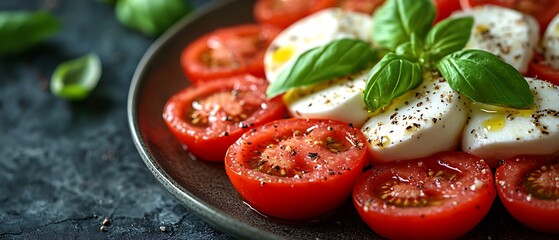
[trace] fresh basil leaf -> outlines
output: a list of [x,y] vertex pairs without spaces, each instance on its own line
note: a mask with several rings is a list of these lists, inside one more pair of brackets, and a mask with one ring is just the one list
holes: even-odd
[[372,68],[364,93],[364,101],[371,112],[374,112],[380,108],[384,107],[396,98],[413,89],[420,85],[423,79],[423,71],[420,64],[416,62],[413,62],[403,57],[393,53],[389,53],[383,57],[383,59]]
[[57,18],[47,12],[41,11],[35,12],[0,12],[0,54],[15,54],[20,53],[28,49],[45,40],[56,33],[60,29],[61,23]]
[[508,107],[523,109],[531,108],[534,104],[534,96],[530,89],[526,80],[515,68],[499,59],[498,57],[486,51],[469,49],[471,50],[464,50],[448,55],[440,60],[436,65],[443,76],[454,90],[462,94],[475,101],[487,104]]
[[429,54],[430,60],[436,61],[449,54],[463,49],[466,45],[470,37],[472,26],[473,28],[474,20],[472,17],[463,17],[461,18],[449,18],[442,21],[433,27],[427,35],[425,47]]
[[187,6],[183,0],[118,0],[115,8],[117,19],[126,26],[151,36],[155,36],[159,35],[181,18],[189,13],[192,9],[188,4]]
[[411,40],[410,37],[413,32],[419,39],[424,39],[432,25],[435,15],[435,8],[431,0],[388,0],[384,5],[377,10],[374,16],[374,25],[372,33],[372,38],[377,44],[390,50],[394,50],[400,45]]
[[302,54],[288,66],[282,70],[275,81],[271,83],[267,90],[267,96],[271,98],[283,93],[291,88],[310,85],[334,78],[348,75],[363,70],[372,65],[377,59],[377,52],[367,43],[363,41],[355,39],[341,39],[333,41],[326,45],[311,49]]
[[78,100],[85,99],[96,86],[101,76],[102,70],[100,59],[96,54],[91,53],[82,57],[62,63],[56,68],[51,78],[50,87],[52,93],[60,97],[71,100]]

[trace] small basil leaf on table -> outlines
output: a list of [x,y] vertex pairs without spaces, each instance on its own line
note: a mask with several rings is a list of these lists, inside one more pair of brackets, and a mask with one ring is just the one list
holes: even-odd
[[50,84],[51,91],[53,94],[65,99],[74,100],[78,100],[85,99],[96,86],[101,76],[102,70],[100,59],[96,54],[91,53],[82,57],[62,63],[56,68],[52,76]]
[[60,29],[61,23],[57,18],[47,12],[41,11],[35,12],[0,12],[0,54],[15,54],[20,53],[28,49],[45,40],[56,33]]
[[282,70],[275,81],[271,83],[267,90],[267,97],[272,98],[283,93],[291,88],[305,86],[317,83],[338,77],[342,77],[363,70],[372,65],[377,59],[377,52],[367,43],[363,41],[354,39],[339,39],[322,46],[311,49],[303,53],[294,61]]
[[425,48],[428,53],[431,60],[436,61],[449,54],[463,49],[466,45],[470,37],[472,26],[473,28],[474,20],[472,17],[464,17],[460,18],[451,18],[443,20],[432,28],[429,32],[426,39]]
[[421,84],[423,77],[423,71],[421,66],[419,63],[411,61],[403,57],[393,53],[388,53],[372,69],[364,92],[364,100],[371,113],[387,105],[393,100],[410,90],[414,89]]
[[515,68],[499,59],[498,57],[488,52],[480,50],[464,50],[445,56],[436,64],[441,74],[447,81],[454,90],[462,94],[475,101],[487,104],[520,109],[526,109],[531,108],[534,104],[534,96],[530,89],[526,80]]
[[151,36],[155,36],[159,35],[181,18],[189,13],[193,9],[182,0],[118,0],[115,8],[117,19],[126,26]]
[[381,7],[377,10],[374,16],[374,25],[372,33],[372,37],[375,42],[381,46],[390,50],[395,50],[400,44],[411,41],[410,37],[412,33],[416,34],[419,39],[424,39],[432,25],[435,15],[435,8],[431,0],[395,0],[388,1]]

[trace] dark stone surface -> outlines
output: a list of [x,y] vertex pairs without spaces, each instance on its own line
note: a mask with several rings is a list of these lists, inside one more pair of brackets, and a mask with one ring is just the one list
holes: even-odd
[[[114,16],[113,6],[90,0],[2,0],[0,4],[0,10],[30,10],[45,9],[53,13],[63,21],[63,27],[57,35],[29,52],[20,56],[0,57],[0,239],[74,238],[85,239],[117,238],[184,239],[230,239],[227,235],[216,231],[186,209],[168,193],[153,177],[143,163],[131,139],[126,112],[127,93],[134,70],[144,52],[154,40],[124,27],[118,23]],[[90,52],[95,52],[100,56],[103,66],[103,76],[98,86],[89,99],[79,102],[70,102],[57,98],[49,92],[48,83],[53,70],[60,62],[79,57]],[[109,221],[104,232],[100,229],[106,217]],[[198,7],[207,1],[190,1]]]

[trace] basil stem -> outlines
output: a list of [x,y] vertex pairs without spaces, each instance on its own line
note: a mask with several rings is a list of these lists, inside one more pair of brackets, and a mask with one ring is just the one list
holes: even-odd
[[432,61],[436,61],[449,54],[463,49],[466,45],[470,37],[472,26],[473,28],[474,20],[472,17],[463,17],[461,18],[451,18],[443,20],[432,28],[429,32],[426,39],[425,48],[429,53],[429,57]]
[[126,26],[151,36],[155,36],[159,35],[181,18],[189,13],[192,9],[188,4],[187,6],[183,0],[118,0],[115,8],[117,19]]
[[457,52],[449,55],[441,59],[436,65],[443,76],[454,90],[466,96],[475,101],[487,104],[522,109],[526,109],[531,108],[534,104],[534,96],[526,80],[515,68],[499,59],[497,56],[485,51],[472,49]]
[[36,12],[0,12],[0,54],[17,54],[27,50],[58,32],[61,24],[59,20],[47,12],[41,11]]
[[60,97],[71,100],[78,100],[85,99],[96,86],[101,76],[102,69],[99,57],[95,53],[91,53],[82,57],[62,63],[56,68],[51,78],[50,87],[52,93]]
[[374,25],[372,33],[372,37],[375,42],[381,46],[390,50],[394,50],[400,45],[411,40],[412,33],[416,35],[419,39],[424,39],[432,25],[435,15],[435,8],[431,0],[392,0],[387,2],[377,10],[374,16]]
[[403,57],[393,53],[389,53],[383,57],[380,62],[376,64],[371,71],[364,93],[365,102],[370,111],[373,112],[387,105],[393,100],[402,95],[408,91],[413,89],[420,85],[423,79],[423,71],[421,66],[419,63],[411,61]]
[[341,39],[331,42],[326,45],[311,49],[301,55],[289,65],[282,70],[275,81],[271,83],[267,90],[267,96],[271,98],[281,94],[290,89],[295,87],[306,86],[328,80],[333,78],[345,76],[365,69],[377,60],[377,52],[364,41],[353,39]]

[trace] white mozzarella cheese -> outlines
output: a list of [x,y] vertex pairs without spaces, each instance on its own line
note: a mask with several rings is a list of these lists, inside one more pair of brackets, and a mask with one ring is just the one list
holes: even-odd
[[557,15],[550,23],[547,28],[544,34],[542,41],[542,45],[543,55],[545,60],[548,65],[555,69],[559,69],[559,15]]
[[466,110],[468,100],[463,99],[460,94],[451,89],[448,83],[442,78],[426,77],[423,83],[417,88],[399,97],[381,113],[370,118],[362,127],[362,131],[369,140],[369,149],[375,162],[384,162],[413,159],[428,156],[441,151],[455,150],[459,145],[460,135],[467,119]]
[[298,21],[280,33],[273,41],[265,54],[264,61],[266,77],[271,82],[275,81],[280,72],[287,63],[296,59],[296,57],[308,50],[328,43],[334,40],[345,38],[360,39],[370,43],[371,41],[371,27],[372,21],[370,16],[365,14],[345,11],[339,8],[329,8],[306,17]]
[[500,58],[514,67],[522,73],[527,71],[529,62],[532,58],[535,50],[539,41],[539,26],[536,20],[531,16],[522,13],[512,9],[500,7],[492,5],[484,5],[453,14],[453,17],[470,16],[474,16],[474,24],[470,38],[465,49],[479,49],[488,51],[500,57]]
[[462,150],[483,158],[489,158],[504,159],[523,154],[544,155],[552,154],[559,151],[559,87],[544,81],[527,78],[529,84],[535,96],[535,105],[534,109],[528,110],[522,110],[498,108],[477,103],[472,105],[469,114],[469,119],[463,133],[462,144]]
[[310,118],[322,118],[338,120],[350,123],[357,127],[361,126],[367,119],[369,114],[365,105],[363,92],[365,88],[368,75],[368,71],[363,72],[332,80],[308,87],[298,88],[290,91],[283,97],[291,116],[295,117]]

